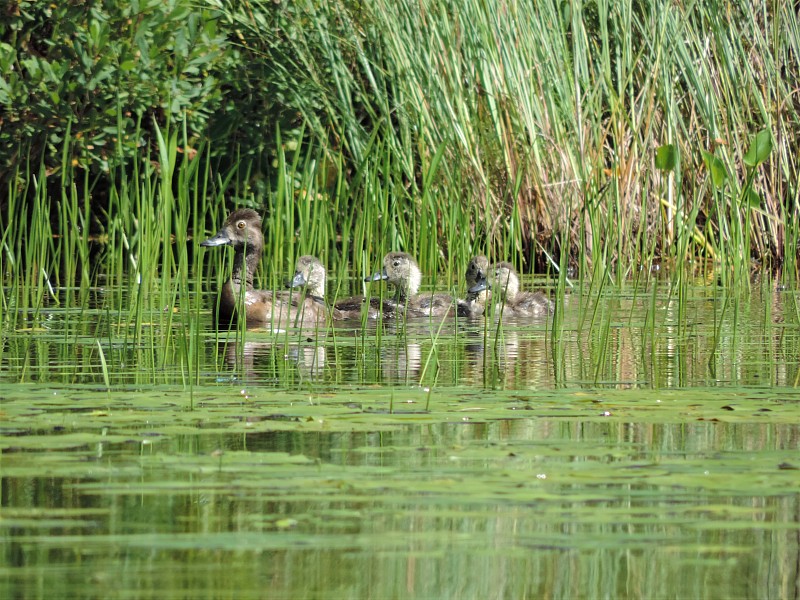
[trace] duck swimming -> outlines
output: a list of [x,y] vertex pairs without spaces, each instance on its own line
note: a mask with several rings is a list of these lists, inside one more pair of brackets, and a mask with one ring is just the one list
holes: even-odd
[[[325,292],[327,273],[325,268],[320,260],[312,256],[305,255],[298,258],[294,275],[288,285],[293,289],[300,288],[305,289],[304,302],[298,302],[298,309],[304,312],[302,320],[306,322],[310,319],[314,322],[323,320],[328,311],[325,301]],[[342,318],[335,309],[331,313],[331,317],[335,319]]]
[[382,301],[378,298],[370,298],[368,303],[364,296],[355,296],[346,299],[335,301],[333,308],[333,318],[337,320],[344,320],[361,319],[364,310],[366,310],[368,319],[377,319],[383,314],[393,313],[395,309],[394,303],[385,299]]
[[491,269],[491,284],[486,277],[479,281],[476,285],[469,289],[469,293],[478,293],[489,288],[498,293],[502,304],[497,310],[502,310],[503,317],[537,317],[551,314],[555,307],[553,302],[541,292],[533,292],[519,291],[520,283],[519,276],[515,268],[508,262],[495,263]]
[[479,281],[486,279],[490,266],[487,257],[483,255],[479,255],[472,258],[468,264],[465,276],[467,289],[468,291],[465,300],[458,299],[457,314],[461,317],[474,318],[483,314],[491,293],[487,287],[475,292],[469,291],[477,285]]
[[[311,256],[303,256],[298,259],[294,277],[288,285],[293,288],[305,288],[306,308],[310,308],[309,298],[315,302],[315,306],[311,306],[313,310],[326,308],[325,301],[325,294],[326,272],[325,268],[319,260]],[[335,302],[328,312],[333,320],[361,319],[363,310],[367,310],[367,319],[377,319],[383,314],[390,314],[397,311],[397,306],[393,300],[372,298],[367,303],[363,296],[356,296]]]
[[392,311],[384,316],[389,317],[403,316],[408,317],[444,316],[452,314],[455,303],[452,297],[446,294],[419,294],[419,288],[421,284],[421,272],[415,260],[408,254],[404,252],[390,252],[384,258],[382,271],[365,279],[369,281],[385,280],[395,287],[395,296],[391,303]]
[[254,209],[237,209],[229,215],[216,235],[200,243],[204,247],[228,245],[234,248],[233,270],[230,277],[219,291],[219,298],[215,309],[217,322],[221,326],[229,326],[237,319],[237,305],[242,300],[247,327],[258,327],[262,326],[283,327],[315,322],[325,317],[325,312],[317,310],[314,300],[297,292],[286,291],[280,292],[254,289],[253,284],[255,272],[262,255],[264,244],[260,215]]

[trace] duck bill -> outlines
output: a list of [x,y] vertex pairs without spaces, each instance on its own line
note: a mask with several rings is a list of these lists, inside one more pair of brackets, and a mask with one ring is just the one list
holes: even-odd
[[200,243],[201,246],[208,247],[213,247],[232,243],[231,239],[224,229],[219,231],[216,235]]
[[491,286],[489,285],[487,280],[485,278],[477,280],[479,281],[467,291],[470,293],[477,293],[486,290],[490,289]]
[[306,279],[303,274],[298,272],[294,275],[293,279],[286,283],[289,288],[295,288],[306,287],[307,283]]
[[364,281],[367,282],[386,280],[389,278],[385,269],[384,268],[381,272],[373,274],[372,276],[365,277]]

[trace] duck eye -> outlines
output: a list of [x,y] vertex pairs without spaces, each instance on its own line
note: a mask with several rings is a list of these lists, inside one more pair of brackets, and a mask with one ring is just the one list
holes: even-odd
[[245,221],[242,220],[237,222],[237,228],[240,229],[244,229],[246,225]]
[[395,260],[394,262],[393,260],[393,266],[397,267],[401,264],[399,260]]

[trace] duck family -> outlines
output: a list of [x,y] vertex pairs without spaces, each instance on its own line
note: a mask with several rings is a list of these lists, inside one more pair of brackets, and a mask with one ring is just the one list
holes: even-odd
[[502,318],[540,317],[554,312],[554,303],[542,293],[521,291],[519,275],[509,262],[499,262],[493,265],[482,255],[472,258],[467,266],[465,276],[468,293],[463,300],[444,293],[420,292],[422,273],[415,259],[406,252],[390,252],[384,257],[381,270],[364,281],[386,281],[392,288],[388,295],[380,298],[358,296],[337,301],[330,306],[325,300],[326,270],[320,260],[312,256],[302,256],[297,259],[295,271],[287,290],[275,291],[254,289],[254,276],[264,249],[264,240],[261,217],[255,210],[244,208],[232,212],[215,235],[200,243],[202,247],[231,246],[234,250],[233,268],[230,277],[221,287],[215,307],[215,317],[220,326],[228,326],[237,321],[242,307],[247,328],[268,327],[276,328],[317,326],[331,320],[362,319],[390,319],[458,316],[468,318],[481,317],[491,308]]

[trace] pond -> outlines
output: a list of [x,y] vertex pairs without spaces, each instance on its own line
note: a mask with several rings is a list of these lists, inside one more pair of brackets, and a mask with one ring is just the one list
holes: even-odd
[[382,325],[346,323],[316,331],[217,333],[210,321],[211,298],[197,291],[198,308],[133,312],[112,288],[91,290],[88,299],[74,290],[53,290],[57,299],[34,307],[11,298],[3,329],[2,366],[1,597],[185,597],[354,598],[797,597],[800,593],[800,393],[800,336],[796,294],[765,283],[737,293],[698,281],[678,291],[660,282],[615,292],[576,287],[559,303],[556,317],[520,322],[434,320]]

